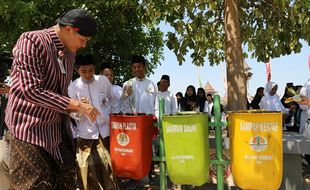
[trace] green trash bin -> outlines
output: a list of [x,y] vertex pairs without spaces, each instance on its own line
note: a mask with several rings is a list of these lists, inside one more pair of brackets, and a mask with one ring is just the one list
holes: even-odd
[[172,182],[176,184],[188,184],[195,185],[199,186],[207,182],[209,178],[209,151],[208,128],[208,116],[205,114],[195,114],[190,111],[190,114],[174,115],[164,116],[162,120],[163,122],[163,131],[165,152],[166,158],[166,162],[168,174]]

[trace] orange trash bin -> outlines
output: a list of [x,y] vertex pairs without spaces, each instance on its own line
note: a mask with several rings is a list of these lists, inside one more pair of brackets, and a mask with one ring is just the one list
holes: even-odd
[[152,142],[153,120],[153,115],[141,115],[143,114],[135,115],[122,115],[110,114],[110,150],[112,165],[115,175],[119,177],[124,177],[138,180],[143,178],[149,173],[151,165],[152,159]]

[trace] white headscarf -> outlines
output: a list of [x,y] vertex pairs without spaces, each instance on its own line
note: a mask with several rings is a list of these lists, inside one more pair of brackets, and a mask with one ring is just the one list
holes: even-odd
[[285,109],[281,101],[280,100],[279,96],[275,93],[275,94],[271,96],[270,93],[270,92],[277,84],[273,82],[267,82],[267,84],[265,86],[264,92],[264,96],[261,100],[259,104],[261,110],[262,109],[270,111],[280,111],[287,114],[288,113],[288,109]]
[[[272,82],[267,82],[264,89],[264,96],[267,97],[271,96],[270,93],[270,92],[274,87],[278,86],[276,83]],[[272,95],[275,96],[279,96],[276,94]]]

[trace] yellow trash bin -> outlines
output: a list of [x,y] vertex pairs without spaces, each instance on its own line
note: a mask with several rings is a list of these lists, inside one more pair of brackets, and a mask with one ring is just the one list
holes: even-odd
[[232,173],[234,180],[237,186],[243,189],[268,190],[275,190],[279,189],[281,183],[282,177],[283,149],[282,151],[282,113],[278,112],[257,111],[231,112],[228,117],[229,121],[230,139]]

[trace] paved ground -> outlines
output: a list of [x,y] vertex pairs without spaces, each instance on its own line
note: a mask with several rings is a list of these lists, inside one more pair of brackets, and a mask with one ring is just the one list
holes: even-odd
[[[145,179],[139,182],[137,186],[133,187],[132,186],[131,184],[126,181],[124,181],[123,183],[119,183],[121,184],[121,190],[128,190],[132,189],[141,190],[160,190],[159,183],[159,178],[158,173],[159,175],[159,170],[157,167],[155,178],[149,181],[145,180]],[[168,182],[167,190],[216,190],[217,188],[216,184],[206,184],[202,186],[198,187],[193,186],[189,185],[175,185]],[[225,186],[225,190],[237,190],[237,188],[235,187],[231,187]],[[129,187],[128,189],[128,184],[132,187]]]
[[[0,190],[8,190],[9,188],[9,181],[7,175],[7,170],[4,161],[7,158],[4,156],[7,151],[7,145],[4,140],[0,140]],[[150,180],[146,179],[141,180],[134,188],[131,184],[133,188],[131,189],[142,190],[159,190],[159,169],[157,166],[155,170],[155,175],[153,179]],[[217,189],[216,184],[207,184],[203,186],[199,187],[185,186],[180,187],[169,183],[168,188],[166,189],[185,190],[189,189],[204,190],[215,190]],[[310,166],[308,165],[304,162],[303,167],[304,172],[303,173],[305,184],[307,185],[307,189],[310,190]],[[125,187],[131,186],[130,185],[130,181],[123,180],[121,184],[121,189],[124,190],[129,189]],[[225,189],[230,190],[234,190],[238,188],[231,187],[227,187],[226,185]]]
[[[148,181],[149,180],[142,180],[133,188],[126,188],[126,187],[130,182],[126,181],[122,181],[124,182],[119,184],[121,184],[121,190],[127,190],[131,189],[142,190],[158,190],[160,189],[159,184],[159,169],[160,168],[156,167],[155,172],[155,178]],[[217,188],[216,184],[206,184],[200,187],[175,185],[168,183],[168,185],[167,189],[170,190],[216,190]],[[304,172],[303,173],[304,179],[306,186],[306,190],[310,190],[310,166],[305,164],[303,164],[303,168]],[[230,187],[226,185],[225,185],[224,189],[227,190],[240,190],[236,187]]]

